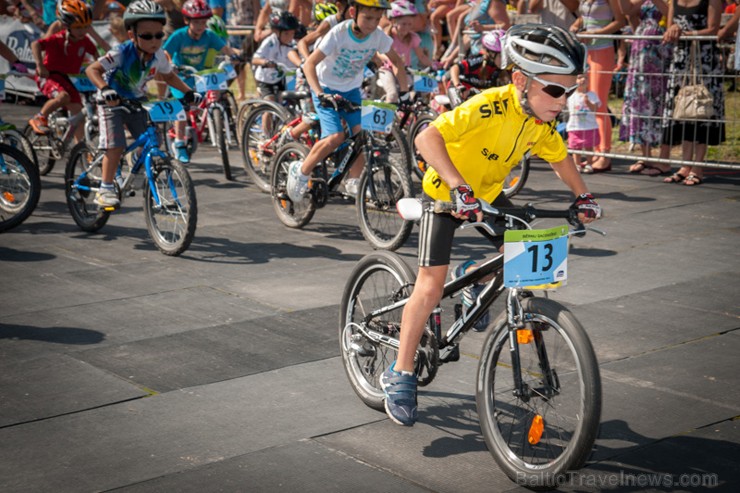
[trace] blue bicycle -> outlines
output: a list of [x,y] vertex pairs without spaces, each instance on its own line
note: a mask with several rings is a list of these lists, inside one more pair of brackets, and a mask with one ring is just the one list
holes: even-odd
[[[116,171],[115,180],[120,200],[135,195],[137,190],[143,189],[145,217],[149,233],[158,249],[164,254],[174,256],[179,255],[188,248],[195,234],[197,218],[197,204],[194,186],[188,172],[180,162],[171,159],[167,153],[160,148],[160,134],[156,123],[185,118],[185,110],[178,100],[168,100],[144,105],[131,101],[126,101],[110,110],[132,112],[148,111],[148,128],[130,145],[125,149]],[[83,231],[94,232],[102,228],[108,221],[112,208],[100,208],[93,200],[101,182],[103,151],[91,148],[87,142],[80,142],[73,149],[65,171],[65,189],[68,207],[75,222]]]

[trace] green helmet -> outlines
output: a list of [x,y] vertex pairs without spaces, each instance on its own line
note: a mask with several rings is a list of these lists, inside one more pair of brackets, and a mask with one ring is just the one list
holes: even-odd
[[314,6],[313,13],[314,17],[316,21],[320,23],[325,19],[329,17],[338,13],[337,7],[332,3],[318,3]]
[[206,24],[207,28],[213,32],[221,38],[225,40],[229,37],[226,29],[226,25],[221,17],[216,15],[211,16]]

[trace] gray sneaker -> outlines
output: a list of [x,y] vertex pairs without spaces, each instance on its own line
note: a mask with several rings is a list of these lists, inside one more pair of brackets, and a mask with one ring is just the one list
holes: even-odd
[[94,202],[101,208],[118,208],[120,205],[120,201],[117,193],[115,189],[103,188],[101,187],[95,196]]
[[286,187],[289,198],[294,202],[300,202],[308,191],[308,178],[302,174],[301,169],[302,161],[294,161],[290,162]]

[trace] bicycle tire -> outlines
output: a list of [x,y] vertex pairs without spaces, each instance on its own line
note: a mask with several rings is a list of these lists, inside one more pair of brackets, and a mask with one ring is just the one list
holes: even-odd
[[[598,432],[601,409],[601,385],[598,365],[592,345],[583,327],[571,312],[555,301],[543,298],[524,298],[522,304],[526,329],[531,329],[535,342],[518,343],[521,363],[521,377],[531,390],[527,401],[514,395],[508,322],[505,313],[500,316],[484,343],[478,370],[476,389],[476,400],[481,429],[489,450],[500,467],[514,481],[535,489],[554,487],[566,471],[580,468],[589,456]],[[546,354],[556,390],[545,382],[542,354]],[[534,420],[536,416],[542,416],[543,422],[539,437]],[[541,347],[536,347],[538,337],[543,342]],[[572,431],[562,430],[571,427]]]
[[[100,185],[102,177],[102,161],[98,162],[91,167],[91,163],[95,162],[96,152],[85,141],[81,141],[72,150],[65,169],[65,195],[68,208],[73,219],[80,229],[87,232],[96,232],[107,223],[110,213],[102,210],[94,203],[95,191]],[[79,183],[85,188],[79,189],[74,185],[83,172],[87,174]]]
[[[145,217],[150,236],[159,250],[167,256],[178,256],[189,247],[194,237],[197,223],[197,201],[194,186],[185,166],[177,160],[152,156],[152,182],[145,187],[144,202]],[[152,192],[152,185],[156,189],[161,205],[157,205]]]
[[511,171],[509,175],[505,178],[503,191],[506,197],[510,198],[518,194],[523,189],[528,177],[530,169],[530,157],[524,156],[517,167],[516,165]]
[[38,158],[31,142],[23,133],[14,128],[10,128],[5,130],[0,131],[0,142],[20,150],[25,156],[29,158],[38,170]]
[[414,164],[412,153],[407,141],[406,137],[397,125],[393,125],[389,134],[384,134],[374,133],[376,139],[384,142],[388,150],[390,160],[400,163],[406,174],[410,176],[411,170]]
[[[404,220],[397,212],[396,205],[400,198],[412,197],[412,187],[410,177],[401,163],[394,162],[392,158],[385,163],[373,162],[371,166],[365,168],[358,184],[358,196],[356,202],[358,221],[362,234],[374,249],[394,251],[403,245],[408,238],[413,227],[413,222]],[[372,179],[372,188],[370,183]]]
[[249,113],[253,107],[253,103],[243,102],[239,104],[238,111],[236,112],[235,123],[236,133],[235,133],[238,145],[241,149],[242,141],[242,135],[244,124]]
[[228,122],[231,139],[227,142],[230,147],[236,144],[237,138],[237,127],[235,119],[239,110],[239,106],[233,94],[230,90],[222,92],[222,103],[224,107],[226,122]]
[[273,206],[280,221],[285,225],[292,228],[301,228],[310,222],[316,210],[316,203],[309,192],[298,204],[292,202],[287,195],[287,180],[290,163],[294,161],[303,161],[310,151],[308,147],[299,143],[288,143],[279,150],[273,161],[271,181],[272,198]]
[[413,160],[411,168],[412,172],[411,175],[414,176],[421,181],[422,180],[428,166],[425,160],[422,156],[420,152],[416,149],[415,140],[419,133],[428,127],[428,125],[436,119],[436,117],[429,114],[425,114],[418,117],[411,127],[408,133],[408,142],[413,155]]
[[0,157],[2,161],[0,168],[0,233],[7,231],[23,223],[34,211],[40,198],[41,184],[37,166],[27,157],[23,154],[21,150],[6,144],[0,143]]
[[[388,347],[368,341],[353,324],[357,324],[370,313],[377,309],[409,296],[415,279],[414,273],[398,255],[392,252],[378,251],[364,257],[359,261],[351,273],[344,290],[339,314],[339,342],[343,365],[351,386],[360,399],[369,407],[379,410],[384,410],[384,393],[380,385],[380,375],[395,361],[397,353]],[[384,314],[382,320],[373,320],[374,327],[382,328],[384,335],[398,339],[402,310],[400,308],[392,312]],[[358,347],[371,353],[366,356],[359,353]]]
[[[259,190],[267,193],[271,192],[272,161],[279,149],[271,147],[267,149],[260,149],[261,144],[271,139],[282,127],[288,121],[288,115],[286,111],[274,105],[261,104],[253,107],[247,116],[242,131],[241,148],[243,163],[245,170]],[[265,117],[271,114],[269,128],[265,128]]]
[[223,166],[224,175],[227,180],[232,181],[233,179],[230,166],[229,158],[228,145],[226,139],[225,125],[224,125],[226,116],[224,110],[219,107],[214,107],[212,111],[212,118],[215,136],[217,140],[217,145],[221,158]]
[[36,161],[38,165],[39,173],[42,177],[46,175],[54,168],[57,159],[54,157],[54,153],[51,141],[51,137],[48,135],[37,134],[30,125],[26,125],[23,131],[24,136],[26,137],[31,144],[37,157]]

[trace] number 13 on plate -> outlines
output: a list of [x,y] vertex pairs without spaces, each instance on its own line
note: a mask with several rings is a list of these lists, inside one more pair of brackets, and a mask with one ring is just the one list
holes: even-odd
[[[554,228],[542,230],[514,230],[506,231],[504,237],[504,287],[533,288],[549,288],[563,285],[567,278],[568,226],[560,226]],[[551,285],[557,282],[557,286]]]

